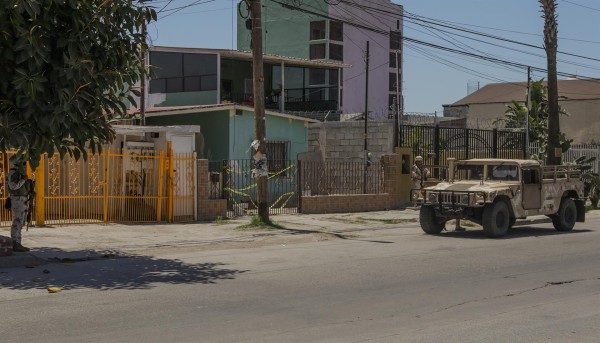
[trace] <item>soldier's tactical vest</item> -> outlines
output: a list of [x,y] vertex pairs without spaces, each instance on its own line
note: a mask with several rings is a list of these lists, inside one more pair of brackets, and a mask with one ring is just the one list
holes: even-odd
[[11,196],[27,196],[29,190],[27,176],[22,173],[16,168],[11,168],[8,174],[6,179],[6,183],[8,191]]

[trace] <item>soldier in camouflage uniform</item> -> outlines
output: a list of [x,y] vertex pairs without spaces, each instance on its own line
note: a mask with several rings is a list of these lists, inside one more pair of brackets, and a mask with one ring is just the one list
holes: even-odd
[[18,252],[26,252],[31,250],[21,245],[21,234],[22,228],[26,221],[26,215],[28,196],[33,196],[33,182],[27,178],[25,167],[25,163],[17,162],[10,169],[6,181],[7,189],[10,195],[13,220],[11,228],[11,236],[13,243],[13,251]]
[[423,156],[415,156],[415,163],[412,168],[411,174],[411,178],[413,183],[413,189],[421,189],[421,185],[422,181],[426,181],[429,176],[429,170],[423,166]]

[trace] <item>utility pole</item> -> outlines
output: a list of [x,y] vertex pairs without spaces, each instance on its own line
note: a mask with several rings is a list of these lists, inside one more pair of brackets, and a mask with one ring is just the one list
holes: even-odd
[[400,79],[400,60],[399,56],[401,51],[397,48],[396,53],[396,110],[395,124],[396,140],[396,147],[400,147],[401,138],[401,122],[400,118],[402,118],[402,113],[399,111],[401,110],[400,105],[400,86],[401,88]]
[[531,67],[528,67],[527,86],[526,108],[525,129],[525,134],[526,132],[525,138],[526,154],[525,158],[529,158],[529,146],[530,142],[529,131],[529,120],[531,96]]
[[146,50],[145,46],[147,34],[146,22],[144,19],[142,22],[142,33],[144,41],[144,45],[142,45],[141,52],[141,61],[143,68],[143,72],[140,83],[141,87],[140,102],[140,125],[145,126],[145,121],[146,85]]
[[[253,69],[253,94],[255,118],[255,127],[256,139],[259,143],[258,151],[264,156],[266,152],[265,131],[266,133],[265,116],[264,79],[263,62],[262,25],[261,4],[261,0],[253,0],[251,3],[252,35]],[[267,176],[257,172],[257,192],[258,214],[259,218],[264,222],[269,222],[269,210],[267,200],[268,193]]]
[[365,101],[364,122],[364,153],[365,169],[364,174],[363,193],[366,194],[367,188],[367,179],[368,163],[367,165],[368,157],[368,107],[369,85],[369,64],[370,56],[369,41],[367,41],[366,50],[365,60],[366,64]]

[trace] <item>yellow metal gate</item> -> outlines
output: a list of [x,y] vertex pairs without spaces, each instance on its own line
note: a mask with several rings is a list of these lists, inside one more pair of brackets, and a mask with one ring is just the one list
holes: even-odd
[[[44,156],[34,175],[36,182],[36,199],[35,220],[38,225],[55,224],[126,222],[182,222],[196,220],[196,186],[195,157],[193,153],[173,153],[169,146],[167,154],[162,151],[146,153],[115,153],[108,149],[101,154],[90,155],[86,161],[82,159],[78,161],[67,156],[61,160],[57,154],[50,158]],[[5,174],[9,168],[7,157],[3,156],[1,164],[0,196],[5,200]],[[0,218],[3,225],[10,225],[10,212],[1,207]]]

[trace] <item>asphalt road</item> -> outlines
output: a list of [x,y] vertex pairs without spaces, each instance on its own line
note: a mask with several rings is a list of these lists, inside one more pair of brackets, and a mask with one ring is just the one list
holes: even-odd
[[[0,270],[0,342],[566,342],[600,342],[600,219],[592,219],[569,233],[558,233],[545,224],[519,228],[502,240],[487,239],[479,229],[433,236],[424,235],[416,224],[399,225],[394,229],[361,232],[324,241],[287,244],[278,243],[254,248],[190,251],[167,250],[159,255],[52,264],[39,267]],[[63,287],[60,293],[48,294],[47,285]]]

